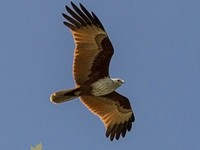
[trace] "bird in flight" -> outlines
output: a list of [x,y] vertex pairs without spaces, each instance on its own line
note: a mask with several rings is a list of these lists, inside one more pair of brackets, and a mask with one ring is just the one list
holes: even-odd
[[74,39],[75,45],[73,65],[73,76],[76,84],[75,88],[67,90],[58,91],[52,94],[50,98],[51,102],[58,104],[64,102],[69,101],[78,97],[79,97],[82,102],[92,113],[96,115],[101,119],[104,124],[106,128],[106,137],[109,137],[112,142],[114,138],[118,140],[120,136],[125,137],[127,131],[130,131],[132,127],[132,123],[135,119],[129,100],[124,96],[114,91],[125,82],[119,78],[111,78],[109,74],[109,64],[114,51],[112,44],[102,24],[96,15],[92,12],[90,13],[80,2],[80,7],[78,7],[71,1],[72,9],[66,5],[66,9],[70,15],[62,14],[66,21],[62,22],[69,28],[72,33]]

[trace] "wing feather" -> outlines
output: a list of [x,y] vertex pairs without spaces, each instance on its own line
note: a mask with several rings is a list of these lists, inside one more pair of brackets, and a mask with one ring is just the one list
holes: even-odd
[[77,86],[79,86],[83,84],[87,81],[89,80],[93,81],[104,77],[109,76],[109,66],[110,60],[113,54],[113,49],[112,45],[104,28],[102,24],[98,18],[93,12],[91,14],[81,3],[79,8],[72,2],[71,1],[72,8],[75,10],[73,10],[67,6],[66,5],[66,9],[70,15],[70,16],[63,14],[64,18],[68,21],[64,21],[64,24],[71,29],[75,44],[74,60],[73,67],[73,73]]
[[110,137],[111,142],[115,137],[118,140],[120,136],[124,137],[127,131],[130,131],[132,126],[132,122],[135,120],[133,112],[130,104],[127,98],[121,95],[116,92],[112,92],[112,93],[100,97],[90,96],[82,96],[80,97],[81,101],[85,104],[87,108],[101,119],[105,126],[107,130],[106,131],[106,137]]

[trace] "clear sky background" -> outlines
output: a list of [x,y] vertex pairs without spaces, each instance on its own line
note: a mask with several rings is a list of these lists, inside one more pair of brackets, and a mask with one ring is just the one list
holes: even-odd
[[105,136],[105,129],[102,122],[87,109],[78,99],[61,105],[55,105],[49,102],[49,95],[55,91],[73,87],[74,83],[72,75],[72,65],[74,45],[70,31],[63,24],[62,12],[66,12],[64,5],[71,5],[69,0],[36,0],[32,1],[22,0],[0,0],[0,11],[0,150],[29,150],[30,146],[42,142],[44,150],[108,150],[112,149],[119,150],[125,149],[144,150],[200,150],[200,144],[200,30],[200,0],[128,0],[124,1],[110,0],[106,1],[74,0],[75,4],[82,3],[88,9],[95,12],[104,25],[115,48],[115,53],[111,62],[110,71],[112,77],[119,77],[125,80],[125,84],[116,90],[129,98],[135,113],[136,119],[131,132],[123,139],[111,142]]

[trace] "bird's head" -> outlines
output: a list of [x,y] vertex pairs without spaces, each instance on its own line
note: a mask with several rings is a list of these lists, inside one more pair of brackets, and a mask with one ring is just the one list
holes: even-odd
[[119,86],[118,87],[122,85],[124,82],[125,81],[119,78],[110,78],[112,79],[114,83],[117,83],[115,84]]

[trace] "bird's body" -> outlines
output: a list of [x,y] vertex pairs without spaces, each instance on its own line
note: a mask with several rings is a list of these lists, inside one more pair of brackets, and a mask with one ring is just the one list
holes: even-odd
[[106,78],[100,79],[97,81],[91,84],[92,88],[91,90],[91,94],[94,96],[99,96],[106,95],[114,91],[122,84],[123,84],[123,80],[117,79],[119,80],[114,80],[108,77],[104,77]]
[[124,137],[127,131],[131,131],[132,123],[135,119],[130,103],[127,98],[114,91],[125,82],[121,79],[117,78],[110,78],[109,73],[109,63],[114,51],[113,47],[103,26],[99,20],[93,12],[90,14],[84,6],[81,3],[79,9],[75,4],[71,2],[74,11],[67,6],[66,7],[67,10],[72,17],[67,15],[63,14],[64,18],[68,20],[68,22],[64,22],[65,25],[70,28],[74,38],[76,46],[74,54],[73,70],[73,74],[76,84],[76,88],[68,90],[59,91],[52,94],[50,99],[54,103],[60,103],[74,99],[80,97],[81,100],[91,112],[100,117],[107,129],[106,136],[113,140],[114,138],[119,139],[120,135]]
[[[118,78],[114,79],[107,77],[100,79],[92,83],[88,82],[87,82],[83,85],[74,89],[60,91],[56,92],[51,95],[51,101],[54,103],[62,103],[62,102],[71,100],[80,96],[101,96],[106,95],[114,91],[121,85],[125,82],[124,81]],[[58,100],[58,97],[63,99]],[[68,99],[67,96],[70,96]]]

